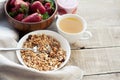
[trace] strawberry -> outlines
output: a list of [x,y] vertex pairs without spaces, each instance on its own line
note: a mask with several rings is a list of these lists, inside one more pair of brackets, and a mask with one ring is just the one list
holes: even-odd
[[38,12],[38,11],[42,14],[44,14],[46,11],[45,7],[43,5],[40,1],[36,1],[32,3],[34,4],[31,5],[31,10],[34,12]]
[[35,13],[34,13],[28,16],[21,21],[23,22],[38,22],[42,20],[42,18],[37,12]]
[[17,5],[21,5],[21,4],[26,6],[30,6],[29,5],[28,3],[23,1],[24,0],[16,0],[14,5],[17,6]]
[[46,4],[45,2],[45,6],[46,10],[48,7],[49,9],[51,5],[48,1]]
[[47,11],[49,15],[52,15],[54,11],[53,9],[49,8],[45,11]]
[[49,15],[52,15],[54,11],[52,8],[51,4],[49,3],[51,2],[47,2],[46,4],[45,2],[45,7],[47,12],[48,12]]
[[19,14],[13,18],[17,19],[16,20],[20,21],[24,18],[24,14]]
[[10,5],[14,6],[12,5],[14,5],[16,0],[11,0],[10,3]]
[[18,5],[16,6],[11,9],[11,12],[16,12],[20,7],[20,5]]
[[25,8],[29,8],[30,3],[29,2],[25,2],[22,0],[11,0],[10,5],[11,3],[13,7],[14,6],[11,10],[11,12],[15,12],[19,10],[21,7],[21,5],[27,7]]
[[10,5],[15,6],[15,7],[22,4],[26,6],[29,6],[29,3],[27,2],[22,1],[24,0],[11,0],[10,3]]

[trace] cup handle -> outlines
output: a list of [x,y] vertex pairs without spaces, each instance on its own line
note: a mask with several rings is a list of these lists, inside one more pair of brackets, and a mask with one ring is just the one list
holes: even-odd
[[86,31],[84,32],[83,32],[82,36],[79,36],[81,37],[79,38],[83,40],[88,39],[92,37],[92,33],[90,31]]

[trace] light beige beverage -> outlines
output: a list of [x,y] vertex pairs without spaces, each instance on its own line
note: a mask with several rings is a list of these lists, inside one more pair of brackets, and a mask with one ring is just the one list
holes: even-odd
[[69,18],[65,18],[60,21],[59,25],[61,29],[65,32],[70,33],[78,33],[82,31],[83,30],[83,26],[80,20],[76,18],[72,17],[67,17]]
[[86,20],[82,17],[76,14],[65,14],[61,16],[58,15],[58,18],[56,22],[58,32],[68,40],[70,44],[73,44],[80,40],[82,40],[89,39],[91,36],[92,38],[92,36],[91,32],[86,30],[87,28],[87,24]]

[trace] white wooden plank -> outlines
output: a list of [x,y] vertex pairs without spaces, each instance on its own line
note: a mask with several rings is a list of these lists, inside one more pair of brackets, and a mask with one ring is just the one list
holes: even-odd
[[119,6],[120,0],[79,0],[78,14],[82,16],[87,20],[88,24],[88,26],[93,27],[102,27],[106,26],[107,27],[115,25],[120,25],[120,4]]
[[83,79],[81,80],[120,80],[120,73],[115,73],[117,74],[111,74],[99,75],[87,76],[83,77]]
[[79,67],[85,71],[85,75],[95,74],[104,73],[115,72],[119,72],[120,70],[120,47],[118,48],[110,48],[96,49],[80,50],[72,50],[72,52],[70,60],[68,64],[71,65],[75,65]]
[[[93,35],[93,37],[91,39],[87,40],[81,40],[78,42],[77,42],[75,47],[79,47],[77,48],[82,47],[89,48],[104,47],[116,47],[120,46],[120,27],[112,28],[113,27],[107,28],[103,27],[105,28],[93,28],[89,29],[89,32],[90,30]],[[74,48],[73,46],[72,48]]]

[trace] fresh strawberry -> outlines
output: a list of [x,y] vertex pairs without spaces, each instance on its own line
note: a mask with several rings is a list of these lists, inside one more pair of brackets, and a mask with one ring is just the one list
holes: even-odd
[[38,11],[42,14],[44,14],[46,11],[45,7],[43,5],[40,1],[35,1],[31,6],[32,11],[34,12],[38,12]]
[[29,6],[29,3],[22,0],[10,0],[10,5],[15,6],[17,6],[22,4],[26,6]]
[[12,5],[14,5],[16,0],[10,0],[10,5],[14,6]]
[[47,11],[49,15],[52,15],[54,11],[53,9],[49,8],[45,11]]
[[20,5],[18,5],[16,6],[11,9],[11,12],[16,12],[20,7]]
[[27,6],[29,6],[28,2],[24,2],[23,0],[16,0],[14,5],[17,6],[18,5],[22,5],[20,4]]
[[38,22],[42,20],[41,14],[40,16],[37,12],[35,13],[34,13],[28,16],[21,21],[23,22]]
[[24,18],[24,14],[19,14],[14,18],[19,21],[20,21]]
[[45,2],[45,7],[47,12],[48,12],[49,15],[52,15],[54,11],[52,8],[50,3],[48,1],[46,4]]
[[17,12],[21,7],[22,6],[26,7],[24,8],[29,8],[30,3],[29,2],[25,2],[22,0],[11,0],[11,4],[15,5],[14,6],[11,10],[11,12]]
[[51,5],[48,1],[46,4],[45,2],[45,6],[46,10],[48,7],[49,9]]

